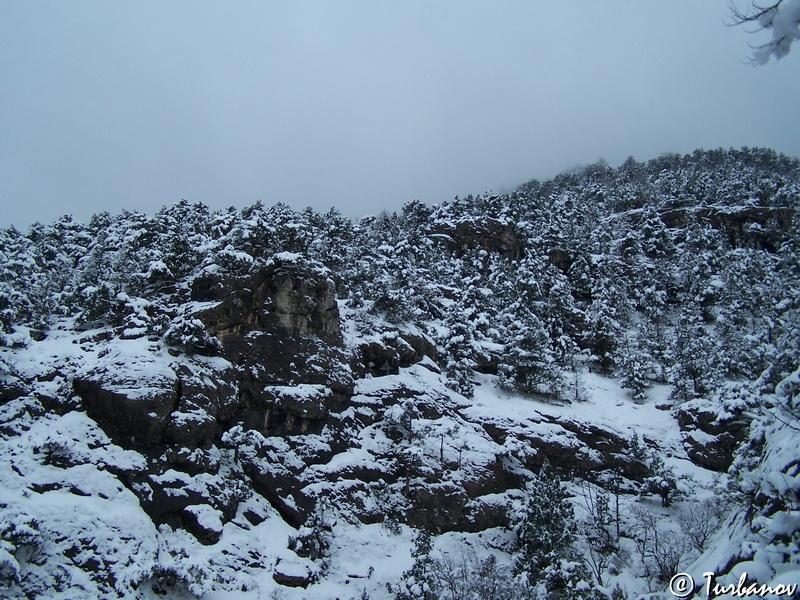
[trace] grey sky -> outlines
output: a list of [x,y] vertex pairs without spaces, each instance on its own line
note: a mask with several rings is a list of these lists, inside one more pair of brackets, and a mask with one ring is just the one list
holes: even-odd
[[68,212],[84,222],[95,212],[134,209],[151,213],[182,198],[218,208],[284,201],[295,209],[336,207],[350,217],[398,209],[410,199],[437,202],[468,193],[507,189],[531,178],[546,178],[573,166],[604,158],[615,166],[631,155],[640,160],[701,147],[765,146],[800,157],[800,124],[796,118],[800,87],[800,52],[757,69],[746,65],[750,44],[767,38],[724,26],[726,0],[512,2],[403,0],[263,2],[259,1],[71,2],[6,0],[0,6],[0,227],[52,221]]

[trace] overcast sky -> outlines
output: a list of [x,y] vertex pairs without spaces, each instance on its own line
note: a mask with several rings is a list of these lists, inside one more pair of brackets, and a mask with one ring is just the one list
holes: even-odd
[[756,68],[746,65],[751,44],[768,38],[725,26],[727,0],[503,1],[487,2],[424,0],[382,1],[80,1],[72,2],[4,0],[0,7],[0,226],[50,222],[67,213],[84,222],[95,212],[134,209],[150,213],[183,198],[217,208],[283,201],[296,209],[336,207],[350,217],[397,209],[414,198],[431,203],[488,190],[505,191],[530,178],[546,179],[566,169],[603,158],[616,167],[629,155],[643,161],[667,152],[690,152],[697,148],[764,146],[800,157],[800,48],[779,62]]

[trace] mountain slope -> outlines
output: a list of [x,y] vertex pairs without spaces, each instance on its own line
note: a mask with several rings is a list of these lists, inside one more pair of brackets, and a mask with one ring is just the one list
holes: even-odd
[[[798,422],[798,162],[765,149],[671,155],[643,164],[630,160],[616,170],[600,163],[543,183],[531,181],[507,197],[487,194],[430,207],[411,202],[399,213],[350,221],[335,213],[294,212],[282,205],[216,213],[183,201],[150,217],[136,213],[96,215],[86,227],[67,217],[52,225],[2,232],[0,279],[2,458],[0,462],[0,579],[10,597],[227,597],[418,597],[501,596],[611,597],[661,591],[680,568],[700,579],[705,569],[736,579],[743,568],[758,583],[790,583],[797,567],[797,457],[790,441]],[[563,517],[563,541],[540,556],[527,540],[549,535],[543,513]]]

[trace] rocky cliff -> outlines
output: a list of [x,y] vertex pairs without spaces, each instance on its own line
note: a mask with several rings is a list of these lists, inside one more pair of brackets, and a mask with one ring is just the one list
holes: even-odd
[[[235,516],[240,496],[221,492],[244,484],[265,498],[291,526],[300,527],[313,511],[321,491],[361,523],[381,522],[392,515],[407,524],[439,531],[476,531],[508,523],[506,514],[497,508],[496,495],[523,488],[527,477],[549,459],[562,470],[595,481],[616,472],[633,484],[648,476],[647,466],[629,454],[629,440],[613,430],[531,411],[523,422],[469,412],[469,405],[441,385],[433,342],[421,333],[388,327],[367,336],[344,336],[332,281],[324,272],[295,264],[278,262],[249,276],[236,278],[205,275],[194,280],[191,291],[193,314],[220,343],[216,356],[177,354],[140,339],[118,340],[97,367],[76,374],[72,383],[84,409],[120,447],[138,451],[148,458],[147,469],[123,474],[153,521],[183,527],[204,543],[216,543],[220,532],[203,527],[190,507],[209,506],[223,524]],[[188,493],[175,493],[185,477],[202,477],[207,483]],[[220,450],[233,450],[233,463],[227,472],[220,472]],[[374,500],[381,495],[391,498],[395,510]]]

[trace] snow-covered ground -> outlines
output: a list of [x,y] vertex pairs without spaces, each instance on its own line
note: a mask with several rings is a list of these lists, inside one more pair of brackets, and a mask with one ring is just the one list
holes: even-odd
[[[400,522],[360,522],[346,505],[330,505],[324,517],[329,544],[324,560],[304,559],[290,548],[303,530],[290,526],[265,498],[249,489],[235,489],[241,499],[231,519],[206,502],[191,504],[183,510],[219,540],[207,545],[183,529],[164,524],[156,526],[141,505],[144,475],[155,457],[116,444],[86,413],[70,390],[74,377],[96,370],[111,373],[113,387],[133,399],[173,377],[177,363],[198,361],[211,369],[226,369],[224,359],[173,355],[145,339],[105,339],[96,332],[76,332],[64,322],[41,341],[28,341],[24,347],[0,349],[0,356],[23,380],[36,382],[28,392],[0,405],[0,529],[0,576],[5,582],[24,581],[42,597],[72,599],[102,597],[154,598],[165,592],[171,597],[324,599],[339,598],[394,598],[391,590],[412,566],[415,530]],[[392,442],[385,424],[403,425],[405,405],[400,401],[386,408],[381,397],[421,398],[436,405],[435,416],[415,416],[409,448],[421,460],[460,465],[448,476],[454,481],[491,464],[503,452],[526,452],[508,441],[501,447],[478,423],[505,422],[507,429],[548,440],[550,436],[566,436],[562,423],[599,427],[626,440],[638,437],[646,451],[658,454],[677,479],[677,501],[665,508],[657,495],[618,495],[620,541],[615,566],[603,572],[603,590],[619,584],[629,598],[664,590],[663,583],[644,576],[639,531],[643,514],[653,515],[660,531],[685,546],[687,533],[680,524],[690,512],[722,495],[730,476],[707,470],[689,461],[669,398],[671,387],[655,385],[642,405],[634,402],[618,380],[585,370],[579,375],[585,402],[555,402],[499,389],[496,376],[475,374],[474,397],[466,398],[445,387],[443,374],[427,359],[394,375],[358,379],[351,404],[339,415],[345,420],[367,415],[374,423],[362,427],[349,447],[326,461],[306,466],[285,446],[285,464],[305,468],[309,490],[317,496],[345,497],[353,479],[328,480],[332,474],[384,469],[378,457]],[[742,511],[730,505],[702,549],[686,546],[677,565],[701,584],[702,572],[723,570],[739,557],[748,556],[724,582],[743,570],[760,581],[789,583],[798,578],[798,557],[776,557],[775,537],[796,535],[800,527],[796,513],[778,512],[774,518],[759,517],[759,527],[775,535],[756,542]],[[473,533],[449,532],[433,536],[433,556],[447,564],[471,564],[492,554],[501,567],[510,565],[514,531],[496,527]],[[171,469],[150,478],[174,496],[210,494],[244,478],[234,449],[216,445],[208,451],[218,466],[214,473],[185,473]],[[763,479],[753,474],[753,483],[778,497],[797,491],[797,475],[785,468],[795,454],[791,430],[772,422]],[[579,520],[590,520],[586,499],[594,487],[577,479],[567,484]],[[483,495],[480,501],[504,507],[519,507],[522,490]],[[322,436],[307,435],[303,440],[310,455],[331,450]],[[315,398],[319,387],[303,384],[286,392]],[[375,513],[382,508],[360,491],[362,503]],[[308,587],[289,587],[286,582],[312,580]],[[20,587],[10,586],[10,597],[21,597]],[[281,439],[271,441],[280,450]]]

